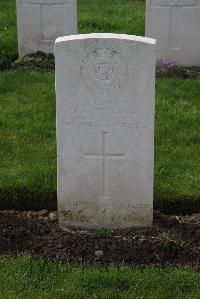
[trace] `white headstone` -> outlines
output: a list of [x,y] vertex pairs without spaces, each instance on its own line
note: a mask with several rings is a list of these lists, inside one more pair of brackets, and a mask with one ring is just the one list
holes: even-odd
[[17,9],[18,31],[18,38],[19,56],[21,57],[35,52],[40,51],[47,53],[54,53],[54,43],[56,38],[60,36],[66,35],[77,34],[77,0],[17,0]]
[[156,38],[158,43],[157,54],[157,60],[175,60],[179,64],[183,66],[200,65],[200,0],[147,0],[146,19],[146,36]]
[[152,225],[153,194],[154,142],[154,99],[155,85],[155,40],[142,37],[113,34],[89,34],[58,38],[55,44],[56,70],[57,120],[58,186],[58,200],[59,220],[60,226],[80,226],[92,228],[124,228],[134,226],[147,226]]

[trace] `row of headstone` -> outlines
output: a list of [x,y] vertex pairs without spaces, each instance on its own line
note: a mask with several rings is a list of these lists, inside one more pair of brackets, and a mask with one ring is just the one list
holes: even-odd
[[[173,60],[178,64],[186,66],[193,65],[200,65],[200,0],[147,0],[146,17],[146,36],[157,39],[158,43],[157,50],[157,61],[161,60]],[[22,56],[39,51],[47,53],[54,53],[54,42],[57,37],[62,36],[77,34],[77,0],[17,0],[18,29],[19,51],[19,55]]]
[[[79,226],[93,228],[124,228],[134,226],[148,226],[152,224],[153,212],[154,127],[155,70],[156,58],[156,40],[151,38],[114,34],[69,35],[77,32],[76,0],[50,0],[18,0],[18,21],[20,52],[21,56],[35,51],[53,52],[53,46],[55,38],[57,119],[58,201],[59,222],[62,227],[71,226]],[[185,47],[188,41],[193,41],[192,37],[185,38],[185,34],[180,34],[184,28],[188,34],[195,24],[199,11],[193,9],[199,7],[199,2],[194,0],[153,0],[147,2],[147,35],[158,37],[158,57],[162,58],[164,53],[169,56],[175,53],[182,64],[187,57],[186,53],[199,43],[194,41],[190,48]],[[192,23],[188,29],[180,25],[192,18]],[[167,40],[164,47],[162,43],[163,33]],[[197,62],[193,56],[193,62]],[[160,21],[164,24],[159,26]]]

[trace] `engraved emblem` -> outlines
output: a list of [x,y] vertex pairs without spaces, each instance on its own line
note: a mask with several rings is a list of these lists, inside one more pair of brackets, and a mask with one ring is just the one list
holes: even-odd
[[102,49],[95,50],[84,58],[82,63],[81,70],[81,76],[84,82],[88,89],[98,94],[107,95],[111,94],[117,89],[124,87],[124,86],[127,81],[128,71],[128,67],[124,58],[117,52],[111,49],[105,48],[100,48]]

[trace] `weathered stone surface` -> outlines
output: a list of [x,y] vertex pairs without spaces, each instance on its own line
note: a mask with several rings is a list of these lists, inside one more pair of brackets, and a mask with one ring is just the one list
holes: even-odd
[[146,36],[156,38],[158,43],[157,54],[157,60],[175,60],[179,64],[183,66],[200,65],[200,0],[147,0],[146,19]]
[[57,118],[58,183],[58,200],[59,220],[60,226],[80,226],[94,228],[123,228],[133,226],[147,226],[152,224],[153,194],[154,122],[155,40],[141,37],[111,34],[90,34],[58,38],[55,44],[56,68]]
[[17,8],[18,30],[18,37],[19,55],[22,56],[39,51],[47,53],[54,53],[54,43],[56,38],[60,36],[73,34],[77,34],[77,0],[17,0]]

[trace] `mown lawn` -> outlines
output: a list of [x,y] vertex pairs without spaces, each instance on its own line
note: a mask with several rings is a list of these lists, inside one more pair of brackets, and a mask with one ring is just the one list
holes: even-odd
[[[56,152],[55,129],[55,110],[54,73],[48,73],[44,74],[38,73],[10,72],[0,73],[0,107],[1,111],[0,118],[0,130],[1,136],[0,143],[0,153],[2,158],[0,162],[0,184],[1,204],[12,205],[17,202],[21,207],[41,205],[48,206],[50,202],[56,207]],[[199,128],[200,112],[200,80],[166,79],[158,79],[156,86],[156,119],[155,142],[155,206],[168,211],[195,210],[195,203],[200,202],[200,154],[200,132]]]
[[50,201],[56,199],[56,153],[55,130],[55,106],[54,83],[54,74],[49,74],[14,72],[5,72],[0,74],[0,105],[1,109],[0,120],[0,131],[1,135],[0,142],[0,156],[2,156],[0,170],[0,187],[1,201],[5,202],[7,207],[12,206],[13,202],[22,200],[23,207],[25,198],[29,205],[32,201],[34,207],[35,202]]
[[125,33],[144,36],[145,32],[145,0],[82,0],[78,0],[79,31],[80,33],[103,32]]
[[139,268],[132,269],[123,267],[117,268],[111,267],[107,268],[103,267],[89,267],[73,266],[66,264],[47,262],[43,260],[35,260],[25,257],[19,257],[15,259],[11,258],[0,258],[0,298],[3,299],[55,299],[64,298],[72,299],[90,298],[115,299],[119,298],[128,299],[148,299],[181,299],[185,298],[190,299],[196,299],[200,298],[200,273],[191,269],[184,269],[166,268],[162,269],[150,268],[143,269]]
[[5,67],[9,66],[10,62],[17,58],[18,54],[17,37],[17,27],[16,22],[17,24],[16,15],[15,0],[1,0],[0,3],[0,70],[4,67]]

